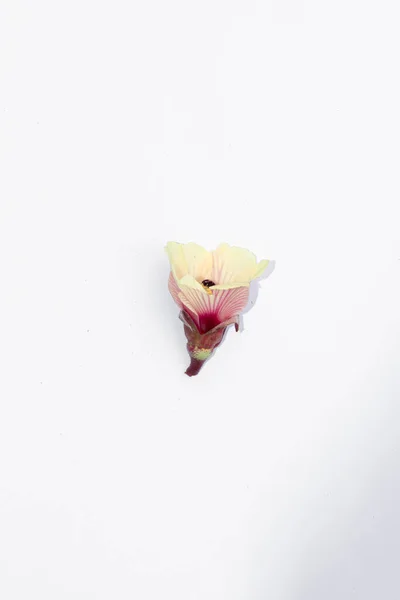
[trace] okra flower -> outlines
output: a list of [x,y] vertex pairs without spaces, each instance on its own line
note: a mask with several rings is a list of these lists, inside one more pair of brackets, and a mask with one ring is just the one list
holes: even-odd
[[169,241],[166,248],[170,263],[169,290],[174,300],[181,310],[181,318],[185,325],[185,332],[188,339],[188,350],[192,360],[186,373],[191,376],[197,374],[207,358],[221,341],[227,326],[234,323],[238,330],[239,316],[248,302],[250,282],[263,274],[268,265],[268,260],[257,261],[254,254],[242,248],[222,244],[211,253],[195,243],[181,244]]

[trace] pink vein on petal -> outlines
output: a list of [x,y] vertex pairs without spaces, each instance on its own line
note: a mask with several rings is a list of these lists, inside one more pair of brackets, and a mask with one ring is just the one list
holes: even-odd
[[224,290],[214,290],[212,295],[205,294],[200,290],[185,287],[181,290],[180,299],[194,318],[199,330],[206,331],[219,324],[236,316],[243,310],[248,300],[249,288],[246,286]]
[[231,318],[242,312],[248,301],[249,287],[239,287],[228,290],[218,290],[221,294],[222,298],[219,305],[218,314],[221,321],[222,322]]
[[182,309],[183,305],[179,295],[181,290],[180,289],[172,272],[170,272],[168,283],[168,287],[171,294],[176,304]]

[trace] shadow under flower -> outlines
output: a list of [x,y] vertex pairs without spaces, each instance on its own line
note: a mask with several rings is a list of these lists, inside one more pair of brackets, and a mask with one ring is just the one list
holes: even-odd
[[240,322],[239,331],[241,332],[244,330],[243,315],[250,311],[253,308],[257,301],[260,288],[260,281],[267,279],[271,275],[275,268],[276,264],[276,260],[271,260],[269,263],[267,268],[260,278],[251,281],[249,291],[249,297],[248,302],[246,306],[242,312],[240,316]]

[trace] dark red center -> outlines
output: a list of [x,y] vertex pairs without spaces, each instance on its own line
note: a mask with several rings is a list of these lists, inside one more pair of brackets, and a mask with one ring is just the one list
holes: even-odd
[[203,334],[209,331],[215,327],[220,324],[220,320],[218,318],[217,314],[213,313],[205,313],[207,314],[203,314],[199,315],[199,331]]
[[216,285],[214,282],[208,279],[206,279],[202,281],[202,285],[208,288],[209,288]]

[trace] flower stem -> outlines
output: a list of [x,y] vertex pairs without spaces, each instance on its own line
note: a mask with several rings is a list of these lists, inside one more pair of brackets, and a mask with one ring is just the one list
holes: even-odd
[[189,366],[186,371],[186,374],[190,377],[197,375],[201,369],[205,361],[204,360],[200,360],[193,357],[191,357],[191,362]]

